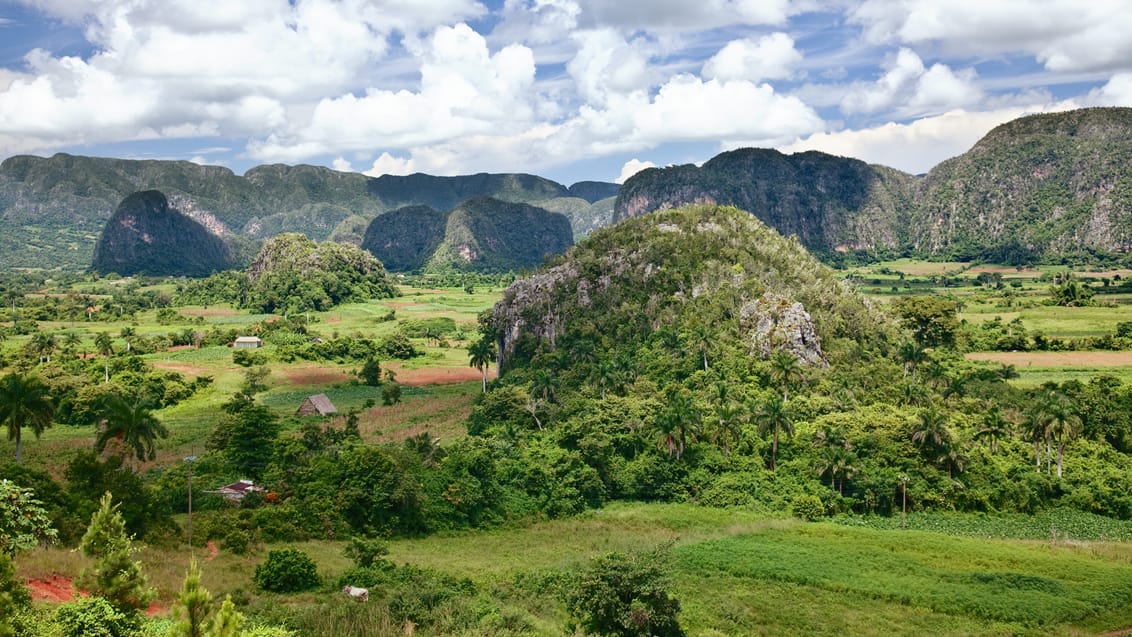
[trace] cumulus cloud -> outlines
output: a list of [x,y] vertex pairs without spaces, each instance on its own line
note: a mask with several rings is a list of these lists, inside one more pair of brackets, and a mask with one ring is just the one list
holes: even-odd
[[758,82],[769,79],[787,78],[793,75],[795,66],[804,59],[802,55],[795,47],[794,41],[789,35],[780,32],[761,37],[757,40],[750,38],[731,41],[705,63],[701,73],[705,78],[723,80],[743,80]]
[[888,66],[888,70],[874,83],[857,83],[850,88],[841,100],[841,110],[847,114],[871,113],[892,108],[906,116],[936,113],[973,104],[983,96],[975,83],[976,75],[972,68],[956,72],[946,65],[937,63],[926,69],[919,55],[910,49],[902,47]]
[[1102,106],[1125,106],[1132,105],[1132,73],[1121,73],[1115,75],[1103,86],[1090,92],[1086,100],[1089,105]]
[[819,133],[780,147],[783,152],[796,152],[816,150],[835,155],[857,158],[867,162],[885,165],[915,174],[926,172],[940,162],[965,152],[994,127],[1027,114],[1072,108],[1076,104],[1068,102],[1056,104],[1038,104],[1027,107],[1014,107],[982,112],[970,112],[959,109],[935,116],[922,118],[908,124],[890,123],[864,129]]
[[635,158],[625,163],[622,167],[619,176],[615,179],[615,183],[622,184],[628,179],[637,173],[648,168],[655,168],[656,164],[650,161],[642,161]]
[[866,0],[850,12],[850,21],[862,26],[866,41],[878,44],[898,43],[907,44],[939,43],[945,52],[965,55],[1021,52],[1031,55],[1052,71],[1088,71],[1132,68],[1132,41],[1126,35],[1132,28],[1132,13],[1124,0],[1095,0],[1085,3],[1074,0],[1048,0],[1037,5],[1027,0],[951,0],[947,2],[932,0],[904,0],[900,2],[885,0]]
[[815,6],[815,2],[790,2],[786,0],[700,0],[694,3],[683,0],[652,0],[648,2],[626,2],[622,0],[587,0],[580,3],[583,7],[584,17],[595,22],[629,30],[665,30],[712,29],[736,24],[755,25],[777,25],[785,23],[789,17]]
[[414,159],[396,157],[385,151],[374,161],[369,169],[363,172],[368,176],[377,177],[384,175],[408,175],[416,172]]

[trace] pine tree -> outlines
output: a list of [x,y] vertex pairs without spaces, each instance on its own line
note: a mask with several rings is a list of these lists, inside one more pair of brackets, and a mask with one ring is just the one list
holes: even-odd
[[81,541],[80,550],[85,557],[96,561],[83,570],[77,584],[95,596],[104,598],[120,611],[128,614],[146,609],[154,594],[147,586],[147,580],[141,569],[141,562],[131,559],[135,550],[125,528],[125,523],[117,507],[112,505],[112,496],[108,491],[100,501],[100,508],[92,516],[91,522]]
[[245,618],[235,607],[230,596],[227,596],[216,614],[209,623],[208,630],[205,637],[236,637],[240,634],[240,630],[245,622]]
[[176,613],[181,620],[174,626],[173,633],[176,637],[205,637],[205,619],[208,614],[212,595],[200,585],[201,574],[199,566],[196,561],[192,560],[181,591],[177,601]]

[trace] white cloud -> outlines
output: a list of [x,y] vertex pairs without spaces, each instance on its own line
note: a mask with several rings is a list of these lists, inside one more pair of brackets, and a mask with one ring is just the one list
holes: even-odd
[[1132,14],[1125,0],[1048,0],[1038,3],[1027,0],[951,0],[944,2],[933,0],[866,0],[850,12],[850,21],[863,26],[866,40],[873,43],[940,44],[947,53],[962,55],[980,55],[1019,52],[1031,55],[1052,71],[1088,71],[1132,68],[1132,40],[1126,36],[1132,29]]
[[578,19],[582,12],[580,4],[574,0],[505,0],[501,20],[492,33],[493,37],[499,38],[514,42],[525,42],[535,44],[548,44],[566,39],[577,27]]
[[294,131],[276,134],[261,142],[253,142],[248,149],[249,155],[262,160],[279,161],[333,152],[369,150],[376,147],[401,148],[425,146],[464,136],[494,132],[502,134],[523,129],[533,118],[537,94],[533,89],[535,67],[531,50],[519,45],[511,45],[491,55],[483,37],[464,24],[439,28],[424,46],[419,92],[369,89],[360,97],[351,93],[318,101],[307,122],[296,127]]
[[628,179],[637,173],[648,168],[655,168],[656,164],[650,161],[642,161],[635,158],[628,161],[623,165],[619,175],[616,179],[614,183],[623,184]]
[[933,114],[978,103],[983,94],[975,85],[975,73],[972,68],[956,72],[943,64],[935,64],[926,69],[920,57],[911,49],[901,48],[895,57],[887,64],[888,70],[874,84],[858,83],[851,86],[841,100],[841,110],[847,114],[870,113],[891,109],[905,117],[929,113]]
[[752,38],[731,41],[704,64],[701,75],[708,79],[729,80],[745,80],[755,82],[771,79],[787,78],[793,75],[795,66],[802,61],[803,55],[794,47],[794,41],[789,35],[780,32],[764,36],[756,40]]
[[627,2],[623,0],[587,0],[582,3],[585,18],[600,24],[606,24],[627,30],[704,30],[739,24],[750,25],[783,25],[789,17],[814,6],[814,2],[790,2],[786,0],[701,0],[694,2],[683,0],[652,0],[648,2]]
[[640,38],[628,43],[617,31],[611,29],[576,32],[573,37],[578,46],[577,54],[567,65],[567,70],[573,80],[577,93],[586,103],[596,106],[604,106],[614,95],[624,95],[648,88],[657,78],[656,72],[650,68],[649,61],[652,53],[650,44]]
[[1132,73],[1121,73],[1113,76],[1105,85],[1090,92],[1086,99],[1087,103],[1098,106],[1127,106],[1132,105]]
[[374,161],[369,169],[363,172],[364,174],[372,177],[378,177],[382,175],[408,175],[418,171],[414,168],[416,162],[411,158],[403,158],[397,157],[385,152]]
[[932,117],[926,117],[907,124],[890,123],[866,129],[819,133],[780,147],[783,152],[796,152],[816,150],[835,155],[857,158],[867,162],[889,166],[914,174],[926,172],[940,162],[965,152],[994,127],[1027,114],[1060,110],[1076,107],[1071,101],[1057,104],[1037,104],[1026,107],[1014,107],[982,112],[970,112],[960,109]]
[[351,162],[341,156],[338,156],[332,161],[331,166],[334,170],[341,172],[354,172]]

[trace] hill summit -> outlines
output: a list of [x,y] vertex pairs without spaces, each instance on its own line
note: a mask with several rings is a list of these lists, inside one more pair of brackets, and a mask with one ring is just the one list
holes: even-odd
[[362,245],[393,271],[454,267],[458,269],[490,272],[525,269],[539,265],[546,258],[563,252],[574,243],[570,222],[564,215],[523,203],[512,203],[489,197],[472,197],[448,212],[440,212],[426,206],[409,206],[378,216],[368,225]]
[[163,193],[151,190],[131,194],[122,201],[106,224],[95,247],[92,270],[102,273],[116,272],[123,275],[144,274],[162,276],[206,276],[212,272],[226,269],[232,266],[228,249],[220,238],[212,234],[202,225],[171,207]]

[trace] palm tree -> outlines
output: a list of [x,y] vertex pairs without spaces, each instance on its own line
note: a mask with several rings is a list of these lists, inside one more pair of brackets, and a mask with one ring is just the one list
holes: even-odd
[[71,354],[75,352],[82,344],[82,338],[77,332],[68,332],[64,337],[63,342],[63,346],[66,353]]
[[716,444],[721,444],[725,458],[729,456],[732,446],[738,442],[740,433],[739,426],[741,421],[742,409],[736,402],[729,400],[715,405],[714,413],[717,421],[717,429],[715,433]]
[[904,378],[908,376],[911,372],[911,382],[916,383],[916,369],[918,365],[928,360],[928,355],[926,350],[921,344],[914,340],[910,340],[903,343],[897,352],[898,358],[903,365]]
[[718,335],[712,324],[704,320],[696,320],[692,322],[685,333],[691,344],[697,349],[701,356],[703,368],[707,372],[709,368],[708,351],[713,341],[717,339]]
[[795,383],[800,382],[804,377],[804,371],[799,364],[798,358],[793,354],[784,350],[776,350],[770,358],[770,371],[772,381],[782,389],[783,401],[788,400],[788,393]]
[[51,355],[57,346],[57,341],[54,335],[49,333],[40,332],[34,335],[30,341],[32,349],[38,354],[40,365],[45,361],[50,362]]
[[969,459],[962,451],[961,447],[957,442],[948,440],[938,451],[937,462],[946,466],[949,480],[953,478],[953,470],[962,473]]
[[948,419],[946,414],[932,406],[920,413],[920,422],[917,429],[913,432],[911,438],[914,443],[921,446],[927,445],[933,449],[943,449],[952,439],[951,433],[947,426]]
[[126,344],[126,351],[129,352],[132,350],[131,339],[134,339],[137,335],[136,330],[133,328],[128,326],[122,328],[120,332],[120,336],[125,340]]
[[693,437],[696,433],[701,415],[690,395],[679,391],[670,393],[667,408],[657,417],[657,425],[664,437],[664,442],[671,456],[674,452],[678,461],[681,458],[689,438]]
[[487,369],[496,359],[495,341],[485,336],[471,344],[468,350],[470,357],[470,365],[480,371],[482,375],[482,391],[486,392]]
[[776,394],[772,394],[766,401],[753,405],[752,414],[757,423],[760,435],[765,435],[768,431],[772,433],[772,451],[769,468],[773,472],[776,466],[776,459],[780,432],[788,437],[793,435],[794,430],[792,421],[787,411],[785,400]]
[[851,478],[857,469],[854,463],[857,459],[852,450],[846,447],[836,446],[831,446],[821,449],[814,473],[820,477],[827,474],[830,478],[830,487],[836,489],[843,494],[843,483],[845,478]]
[[112,340],[108,332],[101,332],[96,335],[94,342],[97,352],[105,357],[104,366],[104,382],[109,383],[109,373],[108,369],[109,361],[109,357],[114,354]]
[[1049,430],[1049,419],[1039,403],[1031,407],[1027,412],[1025,426],[1025,434],[1028,439],[1034,443],[1035,452],[1036,472],[1040,473],[1041,469],[1041,447],[1043,441],[1048,440]]
[[1014,426],[1014,422],[1005,416],[998,406],[994,406],[987,410],[982,420],[982,426],[975,434],[975,439],[986,439],[989,441],[991,453],[997,453],[999,440],[1009,436],[1012,431]]
[[1061,394],[1048,403],[1046,407],[1049,419],[1048,430],[1049,437],[1057,439],[1057,477],[1062,478],[1062,464],[1064,448],[1067,442],[1077,437],[1081,430],[1081,419],[1075,412],[1073,404],[1067,396]]
[[607,390],[618,385],[618,369],[615,361],[609,360],[600,360],[593,368],[591,375],[592,381],[599,390],[602,402],[606,399]]
[[131,403],[118,394],[111,393],[104,398],[102,408],[104,423],[95,440],[94,448],[97,453],[102,453],[111,439],[119,439],[125,448],[132,451],[137,460],[145,462],[155,459],[155,443],[157,438],[165,438],[168,434],[166,427],[151,413],[145,400],[140,399]]
[[22,463],[22,430],[26,427],[30,427],[37,439],[47,427],[51,426],[54,412],[54,406],[46,385],[35,375],[23,375],[13,372],[0,379],[0,423],[6,424],[8,431],[8,439],[15,441],[17,465]]

